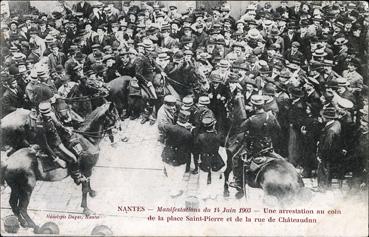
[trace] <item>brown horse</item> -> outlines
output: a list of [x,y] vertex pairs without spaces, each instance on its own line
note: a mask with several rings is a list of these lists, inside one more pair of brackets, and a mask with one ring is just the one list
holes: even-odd
[[[13,212],[17,216],[20,223],[23,227],[32,227],[37,234],[38,227],[35,223],[29,216],[27,212],[27,208],[30,201],[31,195],[37,181],[43,181],[52,182],[61,180],[69,175],[68,169],[59,168],[49,171],[44,171],[42,162],[36,156],[32,148],[22,148],[14,153],[6,160],[1,160],[0,179],[2,185],[5,180],[11,189],[10,199],[9,202]],[[93,197],[97,194],[91,187],[89,179],[93,168],[97,162],[99,155],[99,150],[98,145],[107,130],[111,129],[117,120],[117,116],[114,112],[116,111],[111,103],[106,103],[95,110],[88,116],[82,128],[73,135],[74,138],[78,139],[83,149],[79,161],[81,173],[88,178],[87,182],[82,183],[82,200],[81,205],[84,214],[89,215],[93,212],[87,207],[87,194]]]

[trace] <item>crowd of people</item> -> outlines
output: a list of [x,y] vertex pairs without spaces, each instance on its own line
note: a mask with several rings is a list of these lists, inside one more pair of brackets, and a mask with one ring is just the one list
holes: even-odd
[[[157,124],[164,149],[162,155],[168,175],[176,168],[194,174],[220,171],[226,164],[219,154],[219,147],[226,147],[231,158],[234,178],[232,185],[242,192],[243,163],[259,156],[284,157],[296,167],[301,168],[303,177],[317,177],[321,186],[328,186],[334,177],[343,178],[347,172],[358,178],[365,179],[366,170],[368,105],[368,4],[363,1],[317,1],[289,3],[283,0],[274,8],[271,3],[250,2],[238,20],[231,16],[231,2],[210,9],[200,6],[181,10],[174,4],[167,8],[155,2],[134,5],[129,1],[122,3],[122,9],[100,2],[81,1],[70,7],[63,4],[63,12],[42,13],[35,10],[29,15],[12,17],[1,29],[1,117],[6,116],[19,108],[32,109],[35,118],[41,114],[50,156],[62,166],[58,156],[53,154],[54,149],[75,165],[78,152],[65,145],[58,129],[71,126],[68,119],[58,120],[52,110],[64,111],[74,107],[68,101],[81,87],[79,95],[86,96],[89,88],[111,90],[111,82],[118,78],[129,78],[119,111],[122,119],[141,119],[141,123]],[[75,180],[78,184],[84,180],[74,165]],[[75,117],[84,117],[80,110],[74,110]],[[192,160],[196,169],[189,170]]]

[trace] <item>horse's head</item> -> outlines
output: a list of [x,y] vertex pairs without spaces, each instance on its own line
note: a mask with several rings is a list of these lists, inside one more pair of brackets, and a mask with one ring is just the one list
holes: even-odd
[[86,83],[85,87],[86,86],[88,93],[89,94],[99,97],[99,96],[104,97],[108,96],[109,94],[110,89],[109,86],[102,82],[95,80],[93,80],[87,79]]

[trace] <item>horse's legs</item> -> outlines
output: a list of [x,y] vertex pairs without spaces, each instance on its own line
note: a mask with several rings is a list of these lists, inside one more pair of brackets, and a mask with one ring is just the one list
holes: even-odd
[[33,187],[31,187],[31,190],[23,191],[21,191],[20,196],[19,205],[20,209],[20,213],[22,216],[27,222],[28,226],[34,229],[35,233],[37,233],[38,229],[38,227],[28,214],[27,210],[30,200],[33,189]]
[[81,206],[83,209],[83,213],[87,216],[91,215],[92,214],[94,213],[88,208],[87,201],[87,193],[89,193],[89,187],[87,182],[83,182],[82,185],[82,199]]
[[27,227],[27,222],[20,214],[20,209],[18,205],[18,203],[20,196],[19,190],[17,186],[11,186],[11,192],[10,196],[9,203],[13,212],[15,216],[17,216],[19,222],[22,227]]
[[224,189],[223,196],[225,197],[229,197],[230,193],[229,191],[229,187],[228,183],[229,177],[231,170],[231,166],[230,166],[227,164],[226,170],[224,172]]
[[97,195],[97,192],[91,188],[91,181],[89,178],[87,183],[88,183],[89,192],[89,196],[93,198],[94,197]]
[[232,170],[232,157],[229,151],[227,149],[227,164],[226,168],[224,172],[224,189],[223,196],[225,197],[229,197],[230,194],[229,189],[228,180],[229,182],[229,176]]

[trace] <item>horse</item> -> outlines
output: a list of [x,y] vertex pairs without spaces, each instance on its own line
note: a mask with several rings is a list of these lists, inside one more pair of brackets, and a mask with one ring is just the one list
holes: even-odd
[[[109,93],[108,100],[114,102],[119,114],[122,115],[123,113],[123,109],[127,109],[132,102],[129,101],[129,90],[130,82],[133,78],[130,76],[121,76],[107,83],[109,89]],[[170,78],[166,75],[159,74],[155,74],[153,83],[155,87],[163,86],[164,90],[160,96],[156,91],[158,97],[162,97],[166,95],[173,95],[176,99],[178,104],[180,104],[183,97],[190,94],[183,94],[179,88],[180,88],[181,83],[175,80]],[[195,100],[209,89],[209,83],[206,77],[206,75],[195,67],[193,67],[189,72],[189,76],[193,82],[193,92],[192,94],[195,98]],[[149,88],[145,87],[144,89],[141,84],[140,93],[141,96],[138,102],[137,100],[133,103],[138,103],[142,105],[143,108],[145,104],[152,99],[152,94]],[[155,103],[156,109],[158,110],[161,103]],[[160,101],[160,98],[155,99]]]
[[[52,182],[61,180],[69,176],[68,169],[58,168],[44,172],[43,164],[36,156],[32,148],[28,147],[18,150],[5,160],[1,159],[0,176],[0,180],[3,185],[5,180],[11,189],[9,203],[14,214],[18,219],[20,223],[23,227],[29,227],[34,229],[36,234],[39,228],[32,219],[28,216],[27,210],[33,190],[37,181],[41,181]],[[92,169],[97,162],[99,155],[99,150],[98,145],[107,130],[114,126],[117,120],[117,115],[113,113],[115,111],[112,103],[108,102],[94,110],[87,118],[82,127],[72,135],[72,139],[77,139],[83,148],[80,157],[79,165],[81,173],[89,180],[82,183],[82,200],[81,205],[84,214],[88,216],[92,213],[87,204],[87,193],[92,197],[96,196],[96,192],[91,188],[90,179]]]
[[[249,167],[245,172],[244,161],[240,158],[241,154],[245,150],[242,146],[243,139],[245,135],[243,132],[240,132],[240,125],[246,118],[246,112],[244,109],[244,103],[240,97],[235,97],[234,102],[233,100],[229,117],[231,124],[225,140],[225,145],[227,153],[227,166],[224,172],[225,181],[224,182],[224,197],[229,197],[229,182],[228,184],[229,175],[232,170],[233,162],[241,162],[237,164],[242,166],[243,185],[247,184],[252,187],[263,189],[266,196],[274,196],[280,201],[290,200],[297,195],[300,194],[304,186],[303,180],[293,165],[283,158],[276,154],[279,158],[269,157],[263,157],[264,162],[255,170],[251,170]],[[236,193],[236,198],[240,198],[244,196],[245,185],[243,188]],[[251,160],[260,160],[261,158],[257,157]]]
[[[37,143],[37,135],[32,133],[32,129],[36,126],[37,120],[37,115],[30,110],[20,108],[1,119],[0,129],[1,135],[1,148],[4,149],[8,145],[13,149],[7,154],[9,155],[19,149]],[[67,105],[64,99],[58,98],[53,105],[55,115],[58,119],[58,120],[68,124],[67,126],[71,126],[76,129],[84,122],[83,118]]]
[[108,100],[114,103],[118,112],[120,116],[122,116],[123,110],[123,109],[128,107],[128,88],[130,81],[133,78],[129,76],[120,76],[122,77],[118,77],[107,83],[107,87],[109,88],[109,93]]
[[74,111],[78,111],[79,115],[84,118],[99,106],[100,106],[107,101],[104,98],[108,96],[109,90],[103,83],[99,83],[94,80],[86,79],[81,81],[81,83],[73,87],[64,100],[69,104]]

